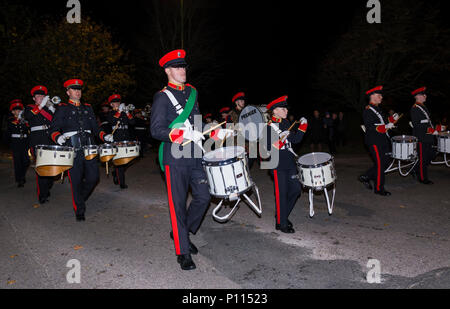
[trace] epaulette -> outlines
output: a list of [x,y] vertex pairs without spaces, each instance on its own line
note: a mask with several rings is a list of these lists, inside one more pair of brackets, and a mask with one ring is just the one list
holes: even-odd
[[164,92],[167,88],[167,86],[166,86],[161,90],[158,92]]
[[196,90],[197,90],[195,87],[190,84],[185,84],[185,86],[188,86]]

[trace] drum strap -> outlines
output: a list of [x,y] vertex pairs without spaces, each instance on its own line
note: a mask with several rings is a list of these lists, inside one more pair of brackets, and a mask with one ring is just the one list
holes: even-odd
[[427,121],[434,130],[434,127],[429,116],[429,115],[420,105],[416,104],[416,105],[422,112],[425,116],[427,120]]
[[[288,149],[295,157],[299,157],[298,156],[294,151],[290,142],[288,140],[283,147],[280,149]],[[278,135],[279,136],[281,136],[282,131],[279,128],[279,127],[272,122],[271,121],[270,125],[275,131]]]
[[[381,114],[377,111],[371,106],[369,106],[369,110],[370,108],[377,116],[380,120],[382,125],[385,125],[385,122]],[[389,138],[390,137],[387,131],[386,134]]]
[[[191,92],[188,100],[186,104],[184,110],[181,106],[171,92],[166,89],[164,91],[175,108],[178,116],[169,126],[169,128],[180,127],[184,123],[186,127],[186,125],[191,126],[190,122],[189,122],[188,118],[192,111],[197,97],[197,90],[191,87]],[[165,171],[163,163],[163,156],[164,142],[162,142],[159,149],[159,155],[160,167],[163,172]]]

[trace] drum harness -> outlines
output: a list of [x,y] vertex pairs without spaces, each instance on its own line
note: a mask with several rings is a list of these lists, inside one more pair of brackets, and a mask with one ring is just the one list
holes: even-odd
[[[298,156],[294,151],[292,148],[291,144],[289,141],[288,142],[286,137],[286,142],[284,144],[280,149],[280,150],[284,149],[288,149],[297,159],[298,157]],[[277,125],[276,125],[272,122],[271,121],[270,125],[275,131],[278,135],[279,136],[281,136],[282,132]]]
[[[81,116],[84,111],[86,114],[86,110],[82,109],[78,109],[77,113],[79,117],[76,122],[79,124],[79,130],[77,131],[72,131],[63,133],[63,135],[66,139],[70,139],[72,147],[74,147],[75,152],[80,151],[78,150],[83,150],[83,146],[92,145],[94,145],[91,140],[91,137],[92,131],[90,130],[83,129],[84,125],[84,121]],[[75,112],[72,113],[75,114]]]
[[421,123],[429,123],[430,127],[434,129],[434,127],[432,123],[428,113],[425,111],[426,110],[419,105],[417,104],[415,105],[421,110],[424,115],[425,115],[426,119],[422,120],[421,119]]
[[[381,125],[386,125],[386,124],[381,114],[377,111],[371,106],[369,106],[369,110],[370,108],[377,116],[380,120],[381,121]],[[388,132],[386,130],[386,134],[390,139],[390,136]],[[377,124],[376,125],[377,127]]]

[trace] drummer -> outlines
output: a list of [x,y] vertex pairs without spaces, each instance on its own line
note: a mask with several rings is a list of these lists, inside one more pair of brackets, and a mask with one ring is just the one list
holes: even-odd
[[[287,131],[291,127],[291,123],[287,119],[288,111],[287,96],[283,96],[271,102],[267,107],[271,119],[268,123],[268,139],[267,143],[269,152],[273,152],[272,147],[279,151],[279,161],[276,168],[270,171],[274,181],[276,208],[276,220],[275,229],[285,233],[295,233],[292,222],[288,221],[289,216],[301,194],[301,185],[297,178],[298,173],[296,163],[296,155],[291,148],[291,144],[296,144],[301,142],[306,131],[308,124],[306,119],[302,118],[298,127],[291,131]],[[276,141],[272,141],[271,136],[277,136]]]
[[[135,120],[128,107],[126,107],[124,103],[121,103],[121,96],[118,94],[112,94],[108,99],[109,104],[111,105],[112,111],[110,111],[107,117],[107,120],[111,128],[116,130],[113,135],[114,135],[114,142],[126,141],[130,141],[130,127],[135,124]],[[119,165],[121,166],[116,166],[113,172],[113,181],[115,185],[120,185],[121,190],[129,188],[125,181],[125,173],[126,165]]]
[[239,118],[241,111],[245,108],[246,102],[245,93],[243,92],[239,92],[232,97],[232,102],[234,105],[234,107],[230,114],[231,119],[232,121],[235,125],[239,122]]
[[[31,89],[31,94],[34,104],[30,104],[25,107],[24,115],[30,126],[30,149],[32,154],[36,159],[36,146],[41,145],[52,145],[54,144],[49,135],[48,129],[55,113],[55,107],[51,104],[47,88],[41,84]],[[53,185],[53,177],[40,176],[36,173],[37,192],[39,203],[43,204],[49,201],[50,191]]]
[[98,119],[100,124],[100,128],[106,133],[109,134],[113,131],[112,130],[107,120],[108,114],[109,114],[111,109],[109,103],[106,101],[101,104],[101,109],[99,114],[98,115]]
[[429,185],[434,183],[428,178],[428,167],[432,160],[435,156],[436,152],[433,148],[435,141],[435,136],[441,132],[445,131],[446,127],[441,125],[434,127],[431,121],[430,114],[425,104],[427,100],[426,87],[422,87],[415,90],[411,93],[414,97],[416,102],[411,109],[411,116],[413,127],[413,135],[418,138],[418,145],[419,161],[414,170],[414,175],[420,183]]
[[[171,238],[173,239],[178,262],[182,270],[194,270],[196,266],[192,259],[191,254],[197,254],[198,250],[190,240],[190,233],[195,234],[199,228],[210,201],[210,196],[207,179],[201,163],[202,158],[195,155],[200,149],[203,139],[202,128],[192,127],[194,123],[194,116],[201,117],[197,97],[197,90],[192,86],[186,83],[186,63],[185,58],[186,52],[182,50],[173,50],[161,58],[159,64],[164,70],[168,79],[168,83],[166,87],[154,95],[153,105],[151,117],[151,133],[154,138],[163,142],[160,149],[160,157],[161,169],[165,172],[168,196],[170,216],[172,227]],[[214,131],[213,137],[224,138],[228,130]],[[189,187],[192,191],[192,199],[189,208],[186,207]],[[188,140],[193,142],[185,146],[179,145]],[[187,155],[179,157],[180,152]]]
[[221,127],[225,128],[228,126],[226,125],[232,123],[232,120],[230,114],[231,110],[230,107],[224,107],[219,110],[220,118],[221,119],[220,122],[222,122],[226,121],[226,123]]
[[73,166],[68,172],[69,178],[71,185],[73,206],[77,221],[85,221],[85,203],[99,180],[99,171],[97,158],[90,160],[86,160],[84,155],[83,146],[95,145],[94,136],[98,136],[102,142],[113,142],[113,138],[111,134],[108,135],[100,129],[97,122],[91,105],[81,102],[83,81],[79,79],[71,79],[64,82],[64,87],[69,98],[68,103],[60,103],[51,123],[49,131],[52,139],[57,145],[74,147],[76,152]]
[[366,107],[363,113],[364,124],[366,129],[365,142],[374,161],[374,165],[362,175],[359,177],[359,181],[363,183],[367,189],[372,190],[373,188],[370,181],[374,181],[375,186],[374,193],[383,196],[389,196],[392,194],[384,189],[385,180],[385,171],[389,164],[389,157],[388,153],[390,148],[390,142],[388,132],[388,130],[392,129],[399,118],[399,117],[396,113],[387,120],[380,107],[383,99],[382,91],[384,86],[378,86],[366,92],[370,103]]

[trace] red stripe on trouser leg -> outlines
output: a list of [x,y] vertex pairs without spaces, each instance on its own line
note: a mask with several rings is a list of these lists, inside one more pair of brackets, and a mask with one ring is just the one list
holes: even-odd
[[76,204],[74,200],[73,189],[72,182],[70,174],[70,171],[68,171],[69,180],[71,185],[72,199],[73,203],[73,207],[76,213],[77,210],[77,208]]
[[377,160],[377,191],[380,191],[381,173],[381,165],[379,153],[376,145],[373,145],[376,154]]
[[172,196],[171,180],[170,175],[170,169],[168,165],[165,166],[166,176],[166,180],[168,193],[169,207],[171,219],[174,241],[176,253],[178,255],[180,255],[181,250],[180,248],[179,235],[178,231],[176,214]]
[[422,144],[423,143],[419,142],[420,158],[420,177],[422,181],[424,180],[423,169],[423,153]]
[[278,175],[276,170],[274,170],[274,174],[275,188],[276,201],[277,215],[277,224],[280,224],[280,199],[279,188]]

